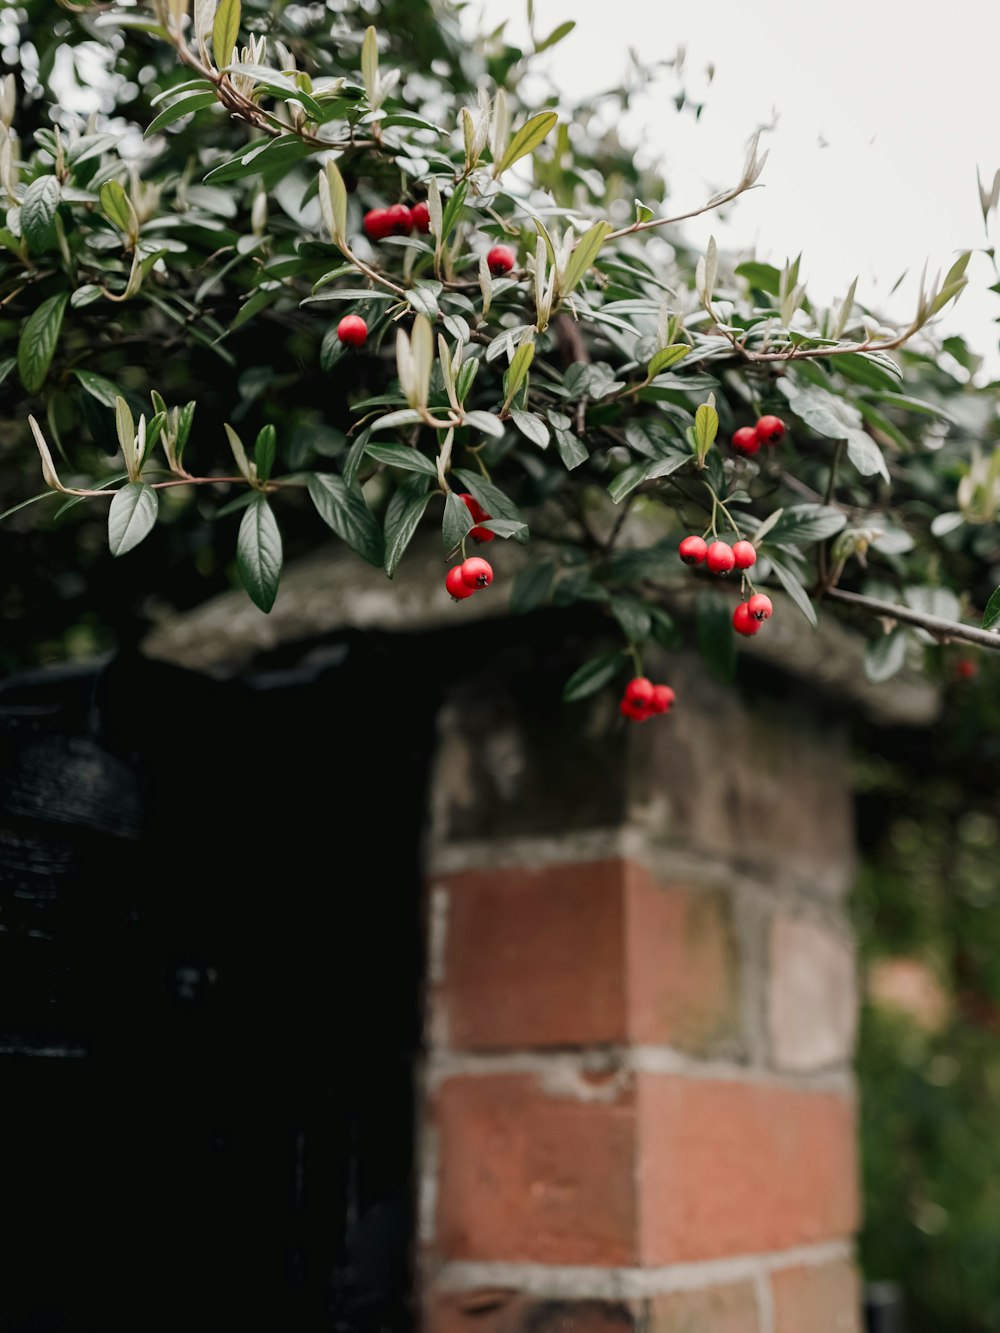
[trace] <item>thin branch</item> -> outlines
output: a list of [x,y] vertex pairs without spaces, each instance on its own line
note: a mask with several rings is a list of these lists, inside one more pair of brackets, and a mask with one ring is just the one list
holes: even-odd
[[958,640],[994,651],[1000,651],[1000,634],[914,610],[910,608],[833,587],[826,590],[826,596],[857,608],[869,614],[922,628],[941,640]]
[[609,233],[605,240],[610,241],[663,226],[672,225],[697,217],[714,210],[735,199],[751,187],[750,183],[744,181],[723,194],[715,197],[699,207],[679,215],[638,222]]

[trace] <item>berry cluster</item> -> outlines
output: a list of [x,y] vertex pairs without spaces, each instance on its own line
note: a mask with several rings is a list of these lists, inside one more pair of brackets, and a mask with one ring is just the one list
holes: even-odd
[[479,557],[470,557],[448,571],[445,582],[446,590],[456,602],[466,599],[479,590],[487,587],[493,582],[493,571],[489,562]]
[[652,716],[669,712],[675,702],[676,696],[672,688],[663,684],[655,685],[645,676],[637,676],[628,682],[619,705],[621,714],[632,721],[643,722]]
[[363,229],[367,238],[374,243],[391,236],[408,236],[414,229],[425,234],[430,231],[430,215],[428,205],[423,201],[411,207],[401,203],[384,208],[373,209],[366,213],[363,219]]
[[764,622],[771,617],[773,610],[772,602],[766,594],[755,593],[746,601],[739,604],[734,610],[732,620],[734,629],[743,636],[750,637],[759,632]]
[[492,516],[484,510],[475,497],[468,493],[461,493],[458,498],[465,504],[475,525],[470,530],[469,535],[478,543],[494,541],[495,533],[489,529],[478,525],[490,520]]
[[734,569],[745,570],[753,566],[757,558],[756,548],[748,541],[740,540],[731,546],[727,543],[717,539],[708,545],[703,538],[696,535],[690,535],[681,541],[678,551],[683,562],[689,565],[705,564],[709,571],[717,575],[724,576]]
[[753,427],[747,426],[739,428],[732,437],[732,448],[745,456],[750,456],[757,452],[761,445],[777,445],[785,434],[785,423],[778,416],[766,415],[759,418]]

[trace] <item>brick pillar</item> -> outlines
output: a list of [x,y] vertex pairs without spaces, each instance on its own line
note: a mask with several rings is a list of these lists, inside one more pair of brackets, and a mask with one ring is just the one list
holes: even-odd
[[850,1067],[855,1021],[854,962],[842,905],[853,863],[850,789],[840,748],[787,703],[742,703],[692,664],[670,673],[682,701],[672,718],[624,730],[607,698],[565,709],[525,679],[468,683],[453,694],[442,715],[429,880],[428,1052],[421,1154],[420,1286],[425,1328],[434,1333],[600,1333],[639,1328],[657,1333],[857,1333],[859,1300],[851,1248],[858,1217],[854,1092]]

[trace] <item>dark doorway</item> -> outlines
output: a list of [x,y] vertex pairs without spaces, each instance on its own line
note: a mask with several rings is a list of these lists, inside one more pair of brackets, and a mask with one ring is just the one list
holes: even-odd
[[413,1065],[419,1039],[420,909],[418,846],[435,701],[388,706],[397,661],[389,647],[358,637],[271,665],[267,674],[229,685],[129,657],[92,670],[20,679],[0,691],[0,1070],[2,1076],[4,1276],[0,1289],[0,1327],[13,1333],[107,1333],[116,1330],[280,1329],[284,1333],[408,1329],[413,1220]]

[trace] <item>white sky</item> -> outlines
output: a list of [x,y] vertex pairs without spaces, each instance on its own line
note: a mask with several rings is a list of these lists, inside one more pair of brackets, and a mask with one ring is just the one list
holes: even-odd
[[[569,100],[584,100],[619,81],[632,45],[646,62],[669,58],[686,47],[685,85],[706,107],[699,122],[673,110],[668,80],[637,99],[622,128],[627,139],[661,156],[672,191],[670,209],[681,213],[738,179],[746,139],[760,124],[778,123],[761,141],[771,152],[759,188],[729,207],[726,224],[712,213],[685,225],[688,239],[703,246],[714,232],[720,244],[780,264],[801,250],[809,297],[824,303],[843,295],[856,273],[859,299],[902,321],[912,315],[914,286],[926,259],[930,271],[947,270],[957,250],[987,245],[976,187],[977,164],[987,185],[1000,165],[1000,4],[995,0],[910,0],[840,0],[833,6],[810,0],[770,0],[756,5],[737,0],[536,0],[536,31],[541,37],[567,18],[577,19],[576,31],[541,58]],[[986,290],[997,278],[986,255],[974,255],[968,273],[971,283],[941,327],[961,334],[999,375],[1000,296]],[[488,29],[507,21],[511,39],[527,37],[524,0],[480,0]],[[904,270],[911,275],[893,297],[889,291]],[[715,80],[707,87],[705,69],[714,63]]]

